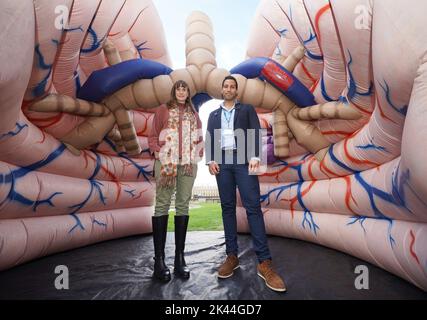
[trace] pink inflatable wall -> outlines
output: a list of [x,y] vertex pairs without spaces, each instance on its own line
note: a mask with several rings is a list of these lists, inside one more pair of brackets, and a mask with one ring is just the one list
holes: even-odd
[[29,111],[28,106],[51,93],[58,93],[72,97],[93,71],[108,66],[102,48],[107,38],[115,44],[123,60],[143,57],[170,65],[170,59],[165,45],[162,26],[156,10],[151,1],[99,0],[50,0],[22,1],[4,0],[0,6],[0,40],[2,44],[0,52],[1,69],[0,80],[0,137],[0,270],[11,267],[41,256],[109,239],[150,232],[155,188],[151,175],[153,163],[148,152],[147,138],[154,114],[135,110],[131,111],[133,120],[143,152],[138,158],[117,155],[105,141],[75,157],[59,140],[83,122],[83,117],[62,112],[48,113]]
[[[247,57],[265,56],[286,65],[299,47],[304,46],[304,55],[292,72],[313,93],[318,105],[300,109],[271,101],[285,101],[282,96],[260,80],[239,78],[239,88],[246,88],[239,98],[257,107],[262,126],[273,132],[275,145],[287,138],[285,155],[277,149],[276,159],[261,176],[261,200],[268,233],[313,242],[345,252],[381,267],[427,291],[427,153],[426,138],[427,74],[427,34],[422,13],[427,12],[427,3],[409,5],[400,0],[345,0],[264,0],[259,3],[250,34]],[[0,6],[0,147],[0,271],[41,256],[123,236],[151,232],[155,185],[151,176],[153,161],[147,152],[147,136],[151,127],[153,106],[163,103],[173,80],[178,77],[186,78],[194,92],[206,92],[219,99],[218,80],[229,72],[216,66],[214,45],[210,42],[211,24],[200,14],[188,22],[190,35],[187,39],[187,68],[146,82],[141,82],[141,88],[150,88],[140,107],[128,110],[142,153],[136,156],[118,154],[107,138],[76,153],[64,141],[77,135],[84,136],[92,122],[83,113],[68,113],[69,101],[77,101],[83,111],[84,101],[75,100],[78,90],[93,72],[118,62],[142,57],[170,65],[160,18],[150,0],[45,0],[23,1],[3,0]],[[31,107],[49,95],[57,97],[55,110],[35,111]],[[239,231],[248,232],[245,211],[240,204],[238,210]],[[356,119],[349,120],[346,113],[350,109],[361,115]],[[116,56],[108,57],[108,47],[114,47]],[[277,134],[286,124],[286,138]]]
[[[276,161],[260,179],[263,209],[268,233],[317,243],[353,255],[387,270],[427,291],[427,146],[426,142],[427,70],[427,35],[422,12],[427,12],[427,2],[412,4],[397,0],[352,0],[348,1],[330,0],[265,0],[260,2],[252,27],[247,53],[248,57],[266,56],[280,62],[302,42],[307,52],[293,72],[313,93],[318,104],[345,99],[363,115],[359,120],[327,119],[316,120],[315,125],[331,144],[322,161],[318,161],[294,140],[290,141],[290,157]],[[239,208],[240,231],[248,231],[244,210]]]

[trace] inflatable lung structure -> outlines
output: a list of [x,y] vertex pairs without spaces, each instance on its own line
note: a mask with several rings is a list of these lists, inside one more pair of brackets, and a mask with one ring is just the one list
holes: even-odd
[[[262,0],[255,15],[248,44],[247,59],[230,71],[217,66],[212,23],[204,13],[194,11],[186,21],[186,67],[172,70],[159,17],[151,0],[45,0],[23,1],[3,0],[0,5],[0,130],[0,271],[41,256],[109,239],[150,232],[154,201],[153,159],[148,151],[147,136],[151,130],[154,108],[167,102],[174,82],[181,78],[188,83],[197,106],[212,98],[221,98],[221,82],[226,75],[233,74],[239,83],[239,101],[254,105],[268,134],[263,140],[268,166],[261,176],[261,201],[268,233],[317,243],[353,255],[387,270],[427,291],[427,112],[427,30],[422,13],[427,12],[426,2],[409,6],[402,0],[273,0]],[[249,232],[244,208],[239,201],[237,226],[241,232]]]
[[[286,123],[286,137],[293,136],[283,148],[285,157],[279,157],[261,177],[261,199],[268,233],[313,242],[348,253],[394,273],[427,291],[427,143],[425,138],[427,134],[427,41],[427,32],[421,12],[427,11],[427,3],[408,6],[401,0],[353,0],[347,1],[329,0],[267,0],[260,3],[253,23],[247,53],[248,58],[267,57],[282,64],[300,44],[306,49],[304,55],[292,72],[313,94],[317,105],[293,109],[283,116],[276,109],[263,124],[272,127],[274,137],[276,121],[281,118],[280,131]],[[239,208],[239,231],[248,231],[244,208]],[[343,114],[352,110],[360,115],[350,119]],[[311,145],[313,133],[317,136],[319,144],[314,149]]]

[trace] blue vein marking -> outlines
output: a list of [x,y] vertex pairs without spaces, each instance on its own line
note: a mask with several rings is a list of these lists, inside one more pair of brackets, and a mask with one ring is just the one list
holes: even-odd
[[52,202],[51,200],[54,196],[64,194],[61,192],[55,192],[55,193],[51,195],[48,199],[44,200],[36,201],[34,204],[33,209],[34,213],[36,211],[38,206],[42,204],[47,204],[52,207],[55,207]]
[[260,202],[262,203],[266,201],[267,201],[266,206],[269,206],[270,204],[270,195],[271,195],[276,192],[277,192],[277,194],[275,200],[277,202],[282,192],[293,187],[298,185],[298,183],[292,183],[290,184],[274,188],[267,193],[260,196]]
[[35,48],[35,53],[37,61],[38,66],[43,70],[48,70],[48,74],[35,86],[32,92],[35,97],[38,97],[44,94],[47,83],[48,80],[52,72],[52,64],[48,65],[44,60],[44,58],[40,51],[40,46],[38,43]]
[[314,232],[315,235],[317,235],[317,229],[320,229],[318,225],[315,222],[313,216],[311,212],[305,205],[302,198],[302,194],[301,189],[302,185],[304,182],[302,181],[298,183],[297,194],[297,198],[299,203],[304,210],[302,223],[302,227],[305,229],[306,222],[309,226],[310,230]]
[[373,142],[371,138],[371,143],[364,145],[357,145],[356,148],[366,150],[372,149],[382,151],[389,153],[389,152],[385,147],[376,145]]
[[347,50],[350,58],[347,64],[347,69],[349,76],[349,81],[348,96],[351,100],[356,94],[360,96],[369,96],[372,94],[373,88],[373,83],[371,82],[369,88],[367,92],[357,92],[357,88],[355,80],[350,67],[353,61],[351,53],[348,48]]
[[106,37],[106,34],[105,36],[98,40],[98,37],[96,33],[91,27],[88,28],[88,33],[91,38],[91,42],[90,47],[86,48],[81,48],[80,52],[83,53],[89,53],[94,51],[99,48],[101,44]]
[[[37,170],[45,166],[60,156],[66,148],[67,147],[63,144],[62,143],[59,147],[46,157],[46,159],[38,161],[34,163],[27,166],[22,167],[18,169],[13,170],[11,174],[12,175],[16,178],[20,178],[24,176],[30,172]],[[6,182],[8,182],[7,180],[6,178]]]
[[276,30],[280,35],[280,36],[284,38],[285,36],[286,38],[286,34],[288,30],[289,29],[283,28],[282,30],[276,29]]
[[328,94],[325,87],[325,84],[323,74],[321,77],[321,92],[324,99],[329,102],[333,101],[335,100],[331,98]]
[[66,32],[71,32],[79,30],[82,32],[84,32],[83,27],[82,29],[82,25],[78,26],[80,27],[70,28],[64,28],[62,29]]
[[107,224],[99,221],[97,219],[93,218],[92,220],[92,224],[96,224],[100,226],[104,226],[102,227],[107,228]]
[[147,50],[152,50],[152,48],[148,47],[144,47],[144,45],[149,41],[143,41],[141,44],[137,45],[135,45],[135,47],[138,51],[140,55],[142,51]]
[[40,46],[38,43],[35,48],[35,52],[37,57],[38,65],[41,69],[46,70],[50,70],[52,68],[52,64],[48,65],[44,60],[44,58],[40,51]]
[[390,94],[390,90],[389,86],[385,80],[384,81],[384,85],[383,85],[379,82],[378,82],[381,87],[384,91],[386,98],[386,99],[388,103],[395,111],[404,116],[406,116],[408,107],[407,105],[403,105],[402,107],[397,107],[391,100]]
[[94,180],[89,180],[90,186],[90,190],[88,196],[81,202],[75,205],[71,206],[69,206],[69,208],[74,210],[69,214],[74,217],[77,221],[77,224],[68,232],[71,233],[77,226],[79,227],[83,230],[85,230],[83,226],[80,221],[76,215],[77,212],[85,206],[91,197],[93,193],[97,192],[100,198],[101,202],[105,205],[106,205],[105,198],[101,189],[102,183],[98,181]]
[[366,235],[366,230],[363,224],[367,218],[369,221],[370,219],[375,220],[384,220],[388,222],[389,223],[387,231],[387,234],[390,245],[392,247],[396,244],[395,240],[391,234],[394,221],[393,219],[387,218],[374,217],[360,216],[353,216],[348,219],[354,219],[346,224],[347,225],[352,225],[358,221],[361,227]]
[[368,184],[362,177],[360,173],[361,172],[356,172],[355,175],[356,180],[360,183],[367,193],[369,197],[371,208],[373,209],[374,213],[375,216],[387,219],[389,219],[386,215],[379,210],[376,205],[374,200],[374,196],[376,196],[383,200],[388,202],[394,204],[398,205],[393,196],[379,189]]
[[391,235],[391,230],[393,223],[393,219],[388,217],[378,209],[376,205],[374,199],[374,195],[390,203],[394,204],[399,205],[396,200],[394,196],[389,194],[370,185],[361,177],[360,173],[355,173],[355,177],[356,179],[366,191],[368,195],[371,207],[377,219],[381,219],[389,222],[389,230],[388,228],[389,236],[389,240],[392,247],[396,243]]
[[76,213],[84,207],[90,199],[94,193],[98,194],[101,202],[106,206],[106,199],[101,189],[102,183],[96,180],[94,180],[95,176],[99,173],[101,166],[101,160],[99,154],[95,153],[96,159],[96,166],[93,173],[88,180],[90,185],[90,190],[86,198],[81,202],[68,208],[73,209],[70,214],[76,221],[76,225],[70,229],[69,233],[71,233],[75,228],[80,227],[83,231],[85,229],[80,220],[77,216]]
[[52,207],[54,207],[52,200],[55,196],[62,194],[61,192],[56,192],[54,193],[46,199],[42,200],[31,200],[27,198],[15,191],[16,181],[29,173],[34,171],[40,168],[45,166],[60,156],[66,148],[64,144],[61,144],[58,148],[51,153],[46,159],[36,162],[30,165],[12,170],[6,175],[0,173],[0,183],[5,184],[10,183],[11,187],[9,192],[7,196],[0,204],[1,207],[6,201],[15,201],[22,204],[26,206],[33,206],[33,211],[36,211],[39,205],[46,204]]
[[310,34],[308,39],[306,40],[304,40],[300,39],[300,40],[303,44],[306,50],[306,56],[312,59],[313,60],[323,60],[323,56],[322,54],[318,55],[311,52],[306,46],[307,44],[317,38],[315,34],[313,34],[311,28],[309,30]]
[[329,147],[328,152],[328,153],[332,160],[338,165],[342,168],[352,173],[359,172],[361,172],[356,170],[355,170],[349,167],[344,163],[339,160],[338,159],[333,152],[333,147],[334,149],[335,144],[333,144]]
[[71,233],[78,227],[79,227],[83,230],[85,230],[85,229],[79,218],[75,213],[71,213],[70,215],[76,220],[76,222],[75,226],[74,226],[70,229],[68,233],[70,234]]
[[399,175],[400,169],[400,161],[399,163],[392,173],[392,195],[394,200],[393,203],[398,206],[405,208],[408,212],[413,213],[408,207],[406,203],[406,199],[404,187],[407,185],[412,192],[412,190],[409,184],[410,176],[410,172],[408,168],[406,171]]
[[126,159],[138,169],[137,179],[138,178],[139,178],[142,174],[145,179],[145,180],[151,183],[151,182],[148,177],[152,175],[152,171],[148,171],[144,169],[148,167],[148,165],[142,166],[138,164],[130,158],[128,157],[126,153],[122,152],[118,154],[120,155],[119,156]]
[[0,135],[0,139],[2,139],[8,136],[15,136],[19,134],[25,127],[29,127],[28,126],[27,124],[21,124],[17,122],[16,123],[15,129],[4,134]]
[[366,232],[366,230],[363,224],[367,218],[366,216],[353,216],[349,218],[354,220],[348,223],[347,224],[347,225],[351,225],[357,222],[359,222],[360,225],[364,231],[365,234]]
[[317,55],[311,52],[306,48],[306,55],[310,58],[314,60],[323,60],[323,55]]
[[[114,142],[110,141],[112,140],[106,137],[105,136],[103,140],[111,147],[111,149],[119,155],[119,154],[115,145]],[[150,149],[148,148],[145,149],[140,152],[142,153],[146,153],[150,154]]]
[[275,56],[276,55],[282,56],[282,52],[278,43],[276,46],[275,52]]
[[305,45],[312,41],[312,40],[316,39],[316,35],[312,33],[311,27],[309,30],[310,34],[308,39],[307,40],[303,40],[303,44]]
[[[277,187],[271,190],[267,194],[261,195],[260,200],[261,203],[267,201],[266,206],[270,205],[270,195],[274,193],[274,192],[278,192],[275,201],[279,201],[278,200],[282,192],[293,187],[293,186],[297,186],[297,198],[300,205],[304,210],[303,215],[302,226],[305,230],[305,226],[307,223],[310,229],[317,236],[317,230],[319,227],[315,222],[312,214],[310,210],[306,207],[302,198],[302,194],[301,189],[304,182],[305,182],[302,175],[302,164],[297,164],[299,165],[290,166],[290,168],[297,171],[299,179],[299,182],[290,183],[290,184]],[[279,159],[279,164],[273,167],[284,166],[289,166],[288,162]],[[311,153],[308,153],[301,157],[300,161],[306,159]]]
[[117,149],[115,145],[111,140],[112,139],[110,139],[106,137],[105,136],[103,140],[112,148],[112,150],[118,154],[118,153]]

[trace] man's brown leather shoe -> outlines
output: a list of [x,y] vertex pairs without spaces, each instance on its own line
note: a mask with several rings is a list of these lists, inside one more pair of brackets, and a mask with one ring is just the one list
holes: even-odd
[[239,262],[238,258],[234,255],[228,255],[224,263],[219,267],[218,272],[218,277],[221,278],[227,278],[231,277],[234,273],[235,269],[239,268]]
[[265,280],[266,286],[275,291],[282,292],[286,291],[286,288],[284,282],[280,276],[273,270],[272,265],[272,261],[270,260],[266,260],[257,265],[257,273],[261,278]]

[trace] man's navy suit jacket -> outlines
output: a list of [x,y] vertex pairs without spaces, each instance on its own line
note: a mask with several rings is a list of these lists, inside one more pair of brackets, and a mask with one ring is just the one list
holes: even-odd
[[[248,104],[242,104],[237,101],[235,105],[234,124],[234,130],[242,129],[244,133],[245,142],[244,144],[245,150],[239,150],[239,152],[245,152],[245,161],[247,164],[252,157],[256,157],[261,159],[260,124],[258,116],[253,106]],[[221,107],[211,112],[209,117],[205,141],[206,145],[206,163],[213,160],[220,164],[219,159],[214,159],[215,154],[214,152],[215,148],[220,151],[221,145],[221,135],[219,130],[216,136],[214,134],[215,130],[221,129],[221,117],[222,109]],[[238,149],[242,148],[235,136],[236,145]],[[248,129],[254,129],[250,135],[248,140]]]

